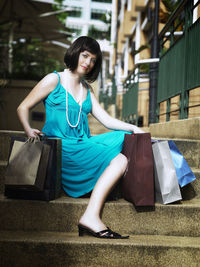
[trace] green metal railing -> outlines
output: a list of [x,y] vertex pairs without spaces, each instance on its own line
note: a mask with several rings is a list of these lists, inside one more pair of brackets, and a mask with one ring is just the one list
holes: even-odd
[[[115,81],[114,77],[112,80],[112,84],[111,87],[113,88],[108,87],[106,91],[105,92],[101,91],[100,92],[99,97],[99,101],[100,103],[104,103],[104,106],[105,110],[108,110],[109,105],[117,103],[116,102],[116,98],[117,90],[115,82]],[[109,93],[110,92],[112,93]]]
[[[180,119],[188,118],[188,109],[193,106],[189,106],[189,91],[200,86],[200,17],[196,22],[192,24],[193,9],[200,5],[200,0],[194,6],[193,1],[186,0],[181,2],[181,3],[172,15],[167,23],[159,35],[160,42],[161,46],[160,53],[159,73],[158,78],[158,89],[157,102],[158,108],[157,112],[158,120],[160,115],[166,115],[166,120],[170,120],[171,108],[171,97],[180,96],[180,100],[178,104],[178,108],[172,112],[178,112]],[[160,104],[166,100],[167,104],[166,111],[160,114]],[[175,32],[181,29],[183,34],[176,36]],[[200,106],[200,104],[194,105],[196,106]]]
[[[127,122],[137,124],[138,120],[138,114],[137,110],[138,106],[138,82],[139,72],[136,76],[134,73],[135,73],[135,68],[134,70],[127,78],[124,82],[123,85],[123,91],[122,112],[122,119]],[[104,92],[100,91],[99,98],[100,103],[104,103],[104,106],[105,110],[108,110],[109,105],[114,104],[116,105],[116,100],[117,88],[115,83],[115,79],[113,77],[112,84],[112,88],[107,88],[106,92]]]
[[138,81],[139,73],[135,74],[135,69],[127,78],[124,82],[123,85],[123,90],[122,117],[123,120],[130,123],[137,124],[138,122]]

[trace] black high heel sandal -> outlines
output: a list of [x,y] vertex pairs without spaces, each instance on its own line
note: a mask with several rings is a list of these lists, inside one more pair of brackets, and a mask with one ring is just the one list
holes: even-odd
[[121,235],[117,233],[112,231],[112,230],[108,228],[104,230],[97,232],[95,232],[89,228],[80,224],[78,224],[79,237],[80,236],[89,235],[99,238],[116,239],[127,239],[130,237],[128,236],[121,236]]

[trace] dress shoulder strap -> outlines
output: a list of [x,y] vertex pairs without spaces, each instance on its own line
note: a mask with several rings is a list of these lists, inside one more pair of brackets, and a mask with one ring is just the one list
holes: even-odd
[[82,80],[84,84],[88,91],[90,91],[91,88],[88,83],[84,80]]
[[52,72],[55,73],[58,75],[59,79],[59,84],[60,82],[60,76],[58,72],[56,71]]

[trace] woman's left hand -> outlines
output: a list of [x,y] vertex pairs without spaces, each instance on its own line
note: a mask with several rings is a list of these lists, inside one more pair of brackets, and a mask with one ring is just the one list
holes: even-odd
[[143,130],[138,127],[134,125],[130,125],[133,127],[131,127],[131,131],[134,133],[145,133]]

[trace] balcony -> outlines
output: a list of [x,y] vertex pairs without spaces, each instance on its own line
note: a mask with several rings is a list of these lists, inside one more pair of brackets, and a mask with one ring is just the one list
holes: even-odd
[[144,11],[147,5],[147,2],[149,1],[145,0],[135,0],[135,7],[136,11]]

